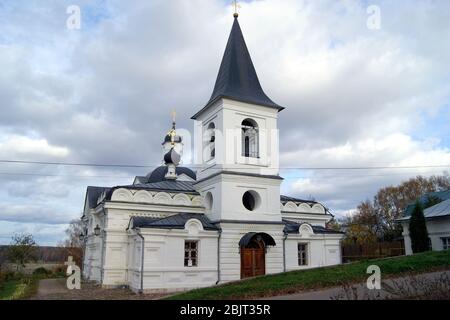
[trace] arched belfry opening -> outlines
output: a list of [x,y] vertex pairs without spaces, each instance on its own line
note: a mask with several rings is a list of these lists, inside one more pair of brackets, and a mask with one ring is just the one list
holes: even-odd
[[246,119],[241,123],[242,133],[242,156],[248,158],[259,158],[259,131],[257,123],[252,119]]
[[216,139],[215,132],[215,125],[213,122],[209,124],[208,129],[209,146],[210,154],[210,159],[214,159],[216,155],[216,150],[215,143]]
[[268,246],[275,246],[276,244],[273,238],[269,234],[265,233],[258,233],[250,232],[242,237],[239,243],[241,258],[241,279],[265,275],[266,273],[266,254]]
[[204,130],[203,137],[203,161],[206,162],[210,161],[215,159],[216,155],[216,126],[214,122],[210,122],[205,128]]

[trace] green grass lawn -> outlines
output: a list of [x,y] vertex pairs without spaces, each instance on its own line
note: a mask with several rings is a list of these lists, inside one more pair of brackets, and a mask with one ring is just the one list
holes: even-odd
[[26,278],[22,279],[17,279],[6,281],[0,286],[0,300],[15,300],[28,298],[32,295],[37,291],[37,287],[38,279],[30,278]]
[[172,296],[166,299],[188,300],[217,299],[240,299],[264,297],[295,293],[304,290],[324,288],[365,281],[369,275],[366,272],[369,265],[377,265],[381,268],[382,279],[412,273],[420,273],[438,270],[450,269],[450,250],[437,252],[428,252],[409,256],[405,256],[385,259],[367,260],[343,265],[306,270],[297,271],[255,278],[202,289],[198,289]]

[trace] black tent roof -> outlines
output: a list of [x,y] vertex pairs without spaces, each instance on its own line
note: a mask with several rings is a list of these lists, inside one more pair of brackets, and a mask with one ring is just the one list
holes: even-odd
[[209,101],[206,106],[191,119],[196,119],[200,113],[201,113],[214,103],[221,98],[227,98],[243,102],[251,103],[274,108],[280,111],[284,108],[273,102],[264,92],[261,86],[254,66],[243,36],[237,17],[235,18],[232,29],[228,41],[217,78],[213,92]]

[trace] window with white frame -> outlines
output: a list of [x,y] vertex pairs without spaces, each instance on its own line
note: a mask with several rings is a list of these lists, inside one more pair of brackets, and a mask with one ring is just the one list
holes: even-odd
[[447,250],[450,249],[450,237],[445,237],[447,238],[441,238],[443,247],[443,250]]
[[248,158],[259,158],[259,130],[256,122],[252,119],[246,119],[241,123],[242,133],[242,156]]
[[300,266],[304,266],[308,265],[308,245],[304,243],[298,243],[298,265]]
[[198,265],[198,241],[185,241],[185,245],[184,264],[185,267],[197,267]]

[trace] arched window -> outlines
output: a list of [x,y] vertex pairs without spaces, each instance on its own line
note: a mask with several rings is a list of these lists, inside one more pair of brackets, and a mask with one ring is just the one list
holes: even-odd
[[204,139],[204,159],[205,161],[209,161],[215,158],[215,125],[212,121],[208,126],[205,132]]
[[250,119],[246,119],[241,123],[242,133],[242,156],[249,158],[259,158],[259,139],[258,128],[257,124],[254,120]]

